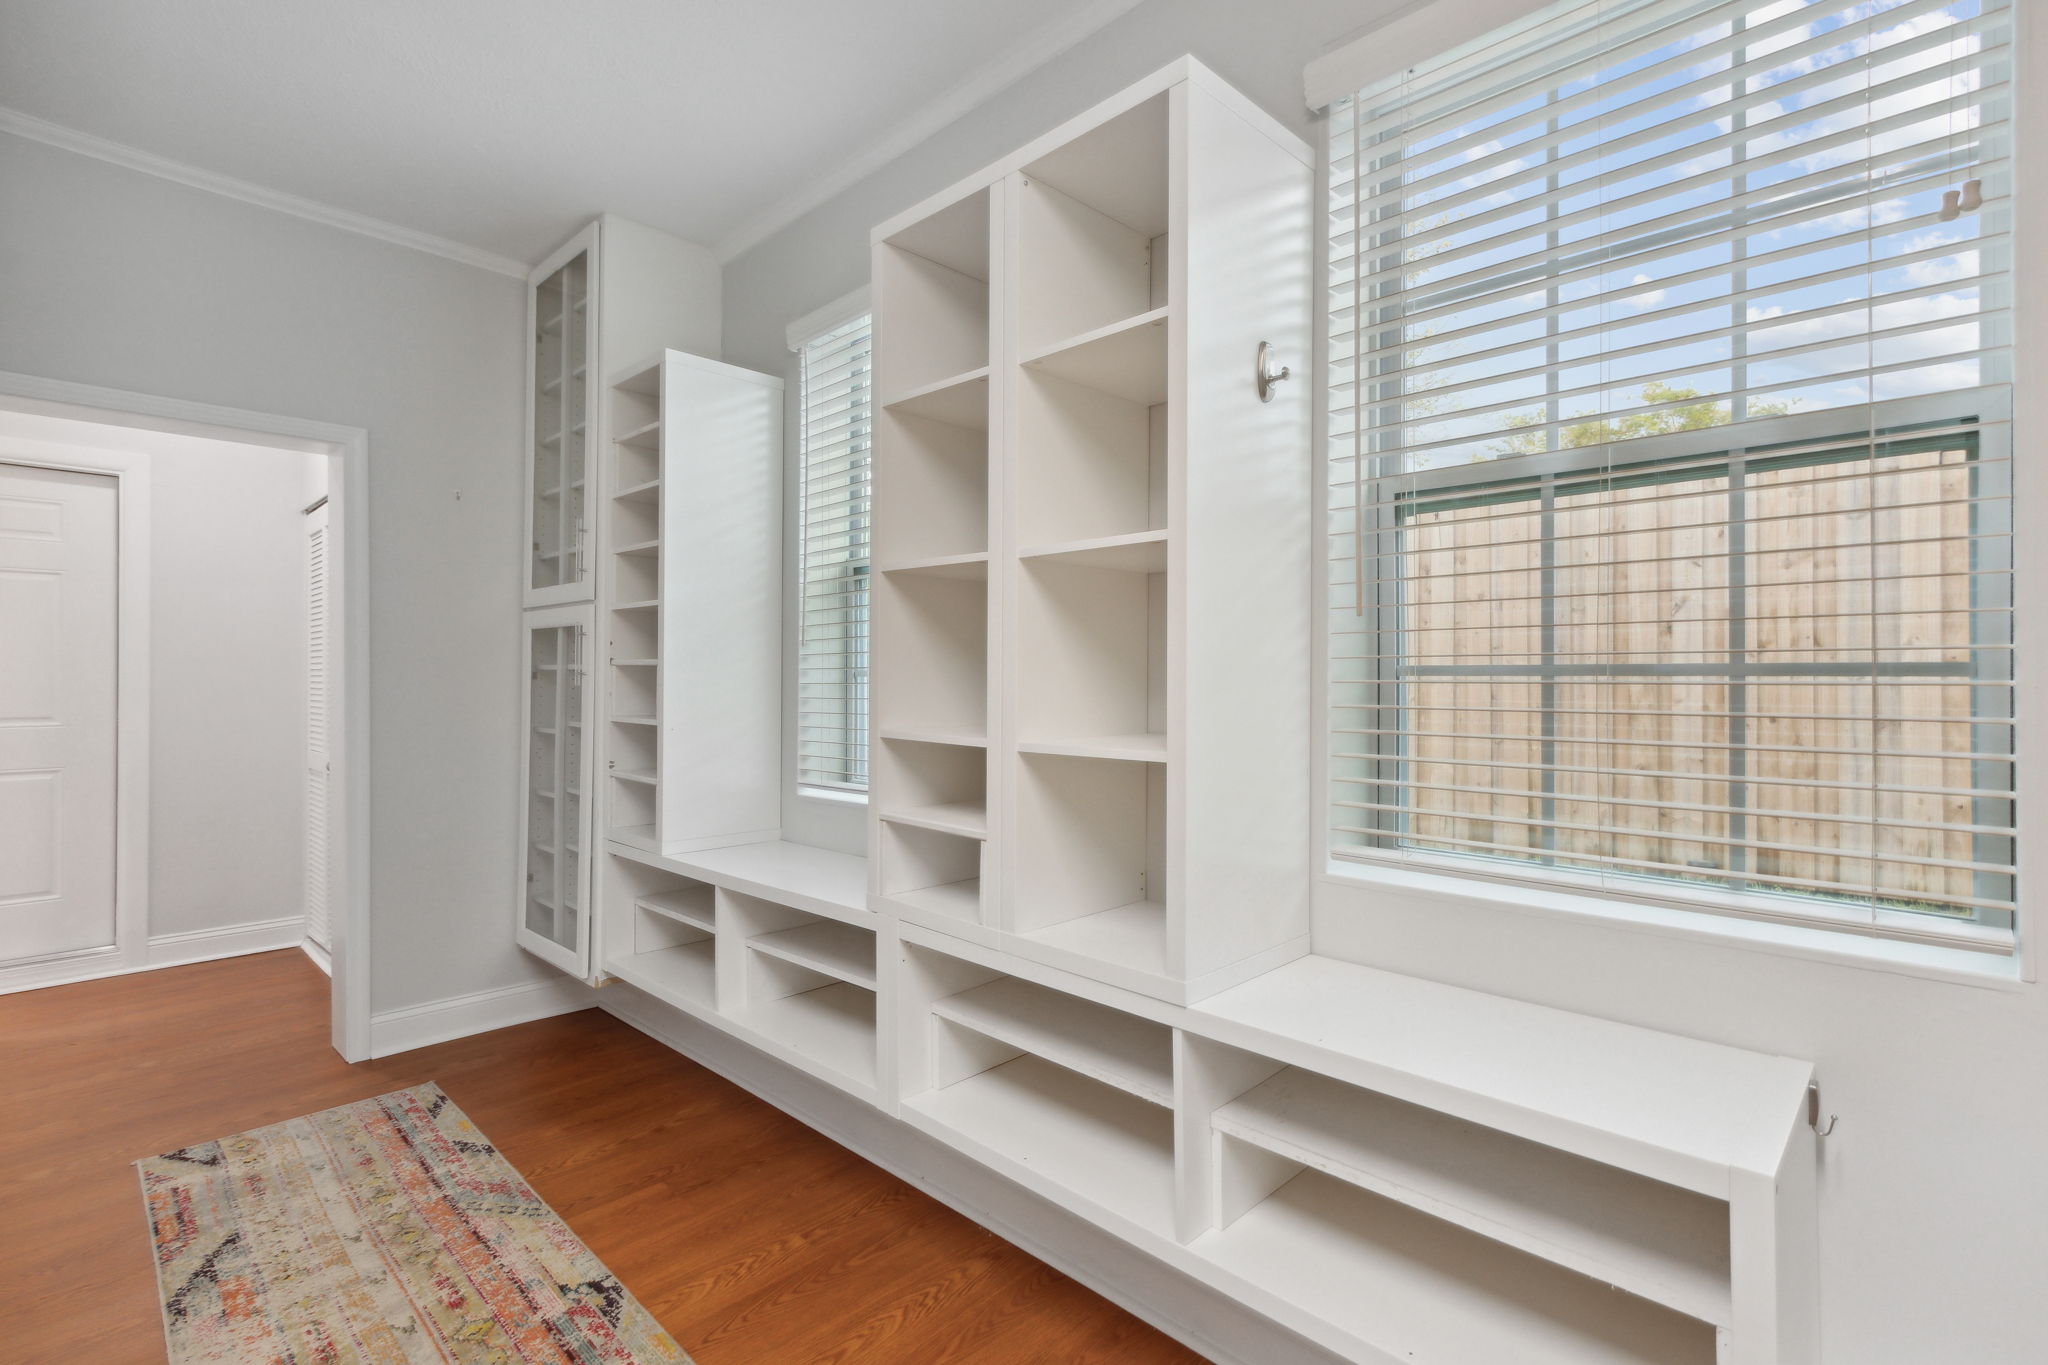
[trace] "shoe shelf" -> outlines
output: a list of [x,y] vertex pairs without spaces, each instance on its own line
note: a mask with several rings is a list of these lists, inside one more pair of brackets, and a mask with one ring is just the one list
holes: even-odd
[[826,1082],[879,1104],[878,954],[875,919],[865,906],[865,860],[779,841],[766,841],[669,856],[615,840],[609,845],[605,973]]
[[[605,809],[607,837],[642,851],[673,853],[777,836],[780,823],[780,637],[768,623],[779,609],[779,568],[774,541],[755,532],[779,515],[781,380],[676,351],[666,351],[613,375],[606,391],[609,432],[607,560],[601,594],[607,624]],[[664,648],[668,641],[714,637],[723,643],[715,661]]]

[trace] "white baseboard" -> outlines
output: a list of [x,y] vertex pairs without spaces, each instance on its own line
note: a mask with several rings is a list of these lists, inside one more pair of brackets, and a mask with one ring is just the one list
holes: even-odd
[[1339,1358],[1238,1302],[1220,1294],[901,1121],[621,982],[593,993],[600,1008],[754,1094],[1062,1272],[1219,1365],[1340,1365]]
[[149,938],[145,969],[214,960],[227,957],[294,947],[304,939],[305,923],[303,916],[292,916],[279,919],[153,936]]
[[374,1014],[370,1024],[370,1057],[379,1058],[465,1036],[589,1008],[596,1004],[595,993],[581,981],[563,977],[555,979],[483,991]]
[[0,967],[0,994],[67,984],[298,946],[304,937],[304,917],[291,917],[153,936],[139,949],[113,947],[22,964]]

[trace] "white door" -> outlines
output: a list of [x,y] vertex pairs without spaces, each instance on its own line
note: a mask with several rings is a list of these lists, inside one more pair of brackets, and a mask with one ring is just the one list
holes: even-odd
[[305,516],[308,615],[306,708],[304,893],[307,938],[324,950],[330,948],[330,710],[332,662],[330,643],[330,563],[327,503],[323,500]]
[[114,946],[116,837],[117,481],[112,477],[0,463],[0,963]]

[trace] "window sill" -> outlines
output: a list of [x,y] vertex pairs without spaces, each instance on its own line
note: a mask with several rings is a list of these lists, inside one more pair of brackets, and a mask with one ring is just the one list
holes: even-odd
[[867,792],[838,791],[830,789],[798,785],[794,790],[794,795],[800,799],[813,800],[832,805],[865,807],[868,803],[869,798]]
[[1504,909],[1652,935],[1983,988],[2012,989],[2029,985],[2021,955],[2004,956],[1954,947],[1855,935],[1764,920],[1753,920],[1554,889],[1492,881],[1418,869],[1368,865],[1331,860],[1320,879],[1326,885],[1369,896],[1376,906],[1394,902],[1452,912],[1464,907]]

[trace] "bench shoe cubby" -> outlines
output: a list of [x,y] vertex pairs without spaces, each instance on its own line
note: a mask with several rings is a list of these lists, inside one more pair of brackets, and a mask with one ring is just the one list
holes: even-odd
[[[1062,973],[939,933],[904,927],[895,981],[901,1118],[1348,1359],[1556,1365],[1719,1365],[1810,1362],[1810,1324],[1795,1303],[1811,1267],[1812,1134],[1803,1121],[1809,1066],[1314,958],[1189,1008]],[[1371,991],[1398,998],[1349,1033],[1320,1030],[1302,998],[1341,1002]],[[1505,1074],[1486,1052],[1519,1063],[1546,1057],[1560,1098],[1544,1113],[1523,1102],[1544,1080]],[[1457,1043],[1377,1045],[1372,1029],[1398,1014],[1404,1027]]]

